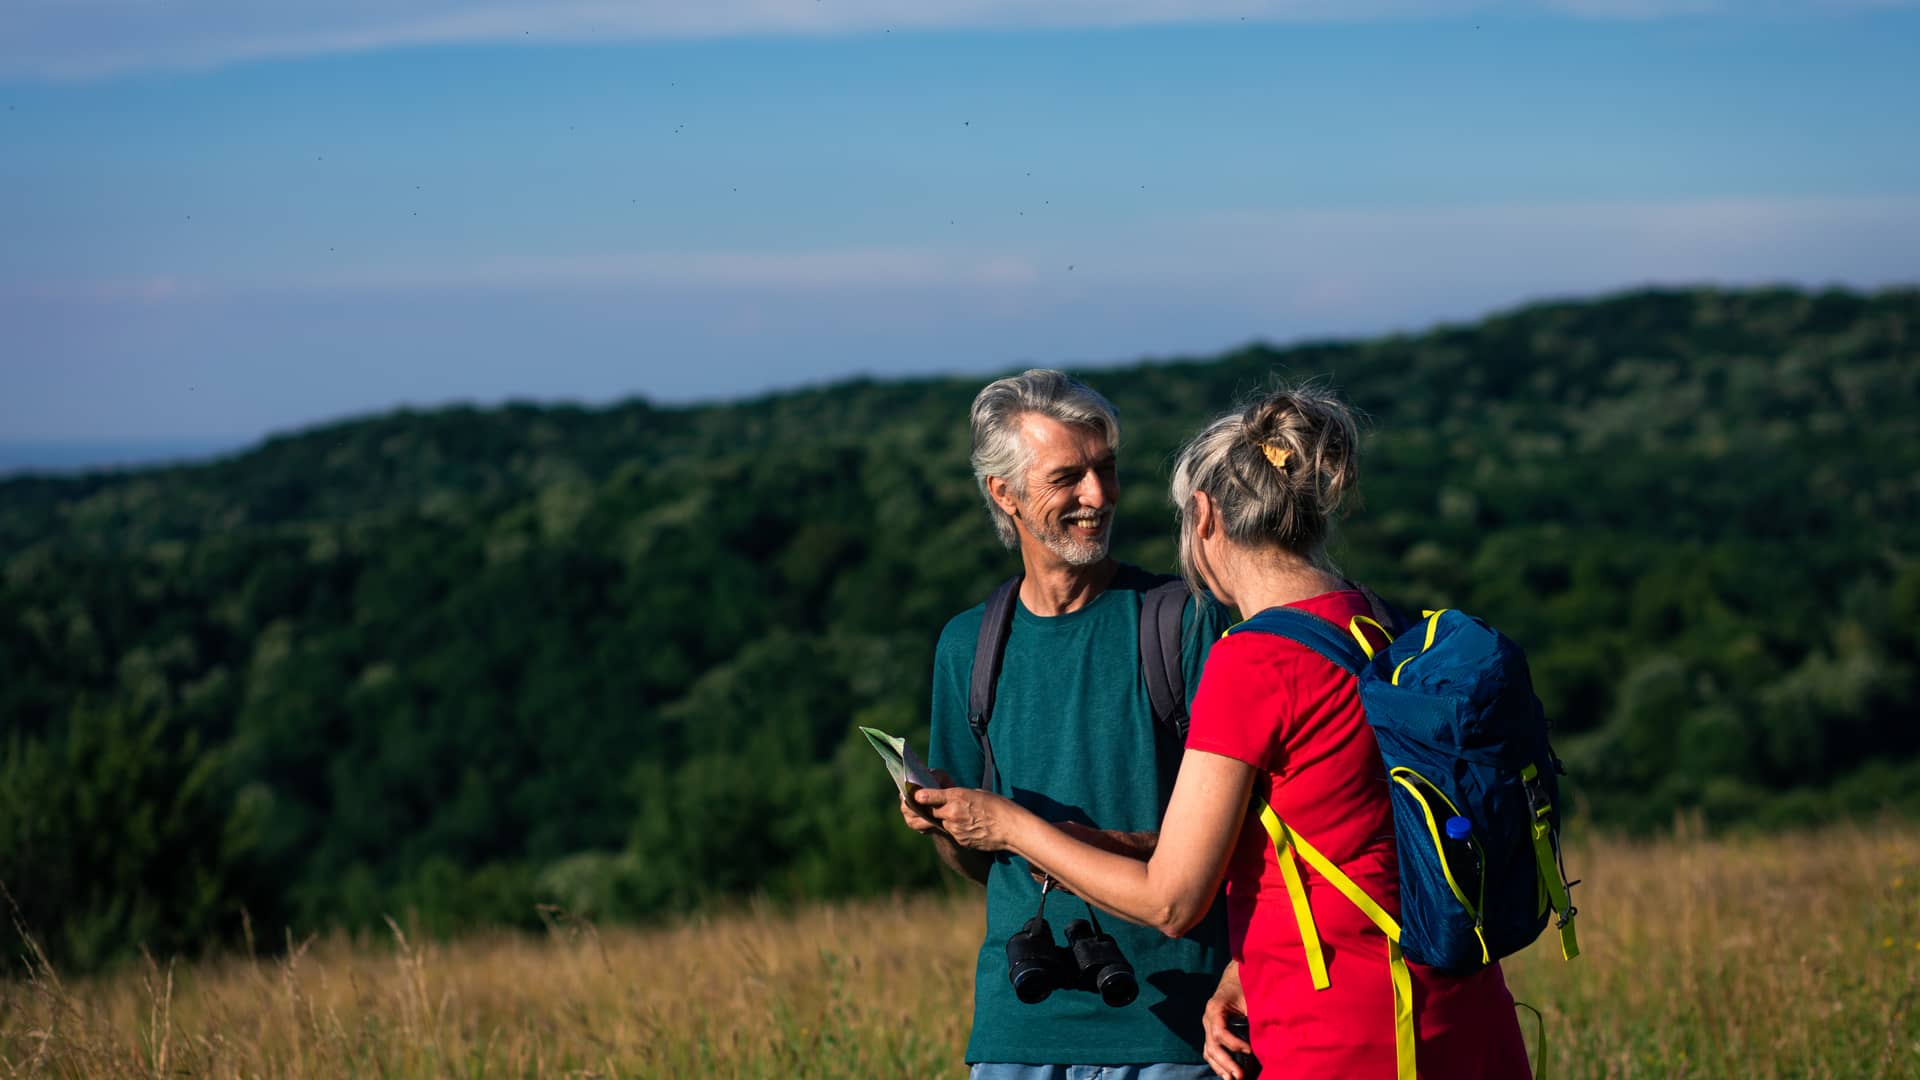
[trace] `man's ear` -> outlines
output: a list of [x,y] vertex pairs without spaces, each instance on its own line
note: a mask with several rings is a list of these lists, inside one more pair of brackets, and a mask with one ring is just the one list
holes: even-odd
[[1020,517],[1018,501],[1012,497],[1010,484],[1003,478],[991,475],[987,480],[987,492],[997,506],[1004,512],[1015,518]]

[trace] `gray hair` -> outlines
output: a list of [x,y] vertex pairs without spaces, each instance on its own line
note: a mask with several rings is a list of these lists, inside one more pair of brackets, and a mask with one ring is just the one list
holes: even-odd
[[1009,549],[1018,548],[1018,534],[1012,519],[991,497],[987,481],[996,477],[1006,482],[1016,497],[1025,498],[1025,472],[1031,466],[1033,451],[1020,436],[1019,420],[1028,413],[1037,413],[1069,426],[1088,428],[1101,432],[1109,449],[1118,449],[1121,431],[1117,410],[1104,396],[1060,371],[1046,369],[1034,369],[989,383],[974,399],[971,409],[972,450],[971,465],[1000,541]]
[[1216,505],[1226,537],[1239,546],[1282,548],[1326,570],[1337,572],[1325,550],[1343,500],[1358,478],[1359,422],[1354,411],[1331,392],[1305,385],[1273,392],[1242,410],[1217,417],[1179,452],[1173,470],[1169,494],[1180,516],[1179,556],[1182,573],[1197,590],[1201,587],[1191,561],[1193,521],[1189,512],[1194,493],[1203,490]]

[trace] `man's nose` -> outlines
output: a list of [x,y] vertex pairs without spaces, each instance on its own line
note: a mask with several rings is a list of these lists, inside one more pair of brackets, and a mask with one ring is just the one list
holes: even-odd
[[1104,506],[1112,502],[1114,494],[1098,469],[1088,469],[1083,475],[1076,487],[1076,496],[1082,504],[1097,507]]

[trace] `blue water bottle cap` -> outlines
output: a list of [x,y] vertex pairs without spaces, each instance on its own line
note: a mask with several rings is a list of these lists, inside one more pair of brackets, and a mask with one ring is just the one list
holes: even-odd
[[1471,836],[1471,822],[1463,816],[1456,815],[1448,818],[1444,824],[1445,833],[1448,838],[1454,840],[1465,840]]

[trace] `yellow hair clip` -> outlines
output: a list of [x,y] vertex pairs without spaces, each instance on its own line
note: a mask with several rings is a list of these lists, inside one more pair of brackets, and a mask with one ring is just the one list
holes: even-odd
[[1289,449],[1262,442],[1257,444],[1269,462],[1277,469],[1283,472],[1287,470],[1292,451]]

